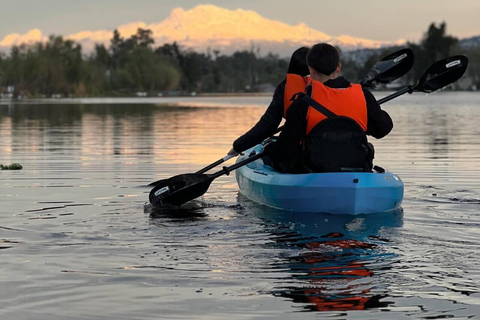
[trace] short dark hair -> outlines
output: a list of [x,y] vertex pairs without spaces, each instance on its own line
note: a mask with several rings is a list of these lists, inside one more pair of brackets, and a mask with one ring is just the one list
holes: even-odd
[[339,54],[336,48],[330,44],[324,43],[318,43],[311,48],[307,55],[307,62],[308,66],[325,75],[330,75],[335,71],[339,64]]
[[294,52],[291,57],[287,73],[291,74],[295,74],[303,76],[307,76],[310,73],[307,65],[306,58],[307,55],[309,51],[309,47],[301,47],[294,51]]

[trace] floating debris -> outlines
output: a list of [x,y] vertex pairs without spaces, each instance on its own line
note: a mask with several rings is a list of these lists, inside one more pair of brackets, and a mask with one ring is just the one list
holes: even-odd
[[3,170],[20,170],[24,167],[18,163],[13,163],[9,165],[1,165],[0,163],[0,169]]

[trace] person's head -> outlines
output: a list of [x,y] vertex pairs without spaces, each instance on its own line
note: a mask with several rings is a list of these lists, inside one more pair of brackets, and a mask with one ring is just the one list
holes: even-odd
[[312,78],[316,78],[329,79],[336,78],[340,72],[340,68],[339,55],[337,49],[333,46],[326,43],[318,43],[311,48],[307,55],[307,62]]
[[307,47],[301,47],[294,51],[294,52],[291,57],[287,73],[301,75],[301,76],[305,76],[309,75],[309,70],[307,64],[306,58],[308,51],[309,53],[309,48]]

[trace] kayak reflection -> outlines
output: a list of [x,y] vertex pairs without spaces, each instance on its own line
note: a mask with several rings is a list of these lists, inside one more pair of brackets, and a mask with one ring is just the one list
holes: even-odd
[[389,303],[383,299],[388,296],[387,285],[382,284],[382,276],[396,260],[396,256],[388,250],[388,234],[403,224],[403,213],[401,209],[391,212],[358,216],[284,212],[262,206],[250,206],[249,210],[264,221],[264,225],[275,241],[275,245],[283,255],[282,264],[274,267],[287,270],[291,275],[279,283],[278,287],[272,290],[273,295],[290,299],[294,302],[305,304],[301,308],[311,311],[336,311],[363,310],[373,308],[386,307]]

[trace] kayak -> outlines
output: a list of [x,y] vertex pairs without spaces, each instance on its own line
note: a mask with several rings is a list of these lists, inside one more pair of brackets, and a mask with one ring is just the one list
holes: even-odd
[[[284,210],[300,212],[318,212],[334,214],[347,214],[358,215],[392,211],[400,207],[403,199],[404,185],[401,179],[396,175],[387,171],[381,172],[347,172],[292,174],[279,173],[269,166],[264,164],[262,158],[236,169],[236,179],[241,193],[252,201],[271,207]],[[249,157],[262,151],[262,145],[258,145],[246,151],[238,158],[237,163]]]

